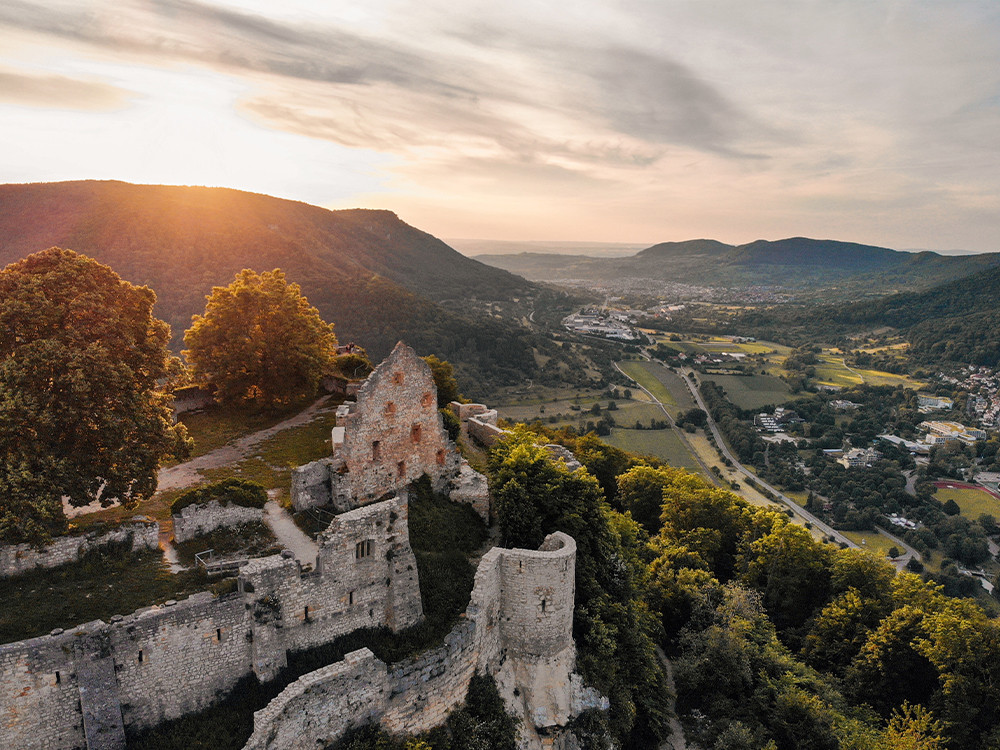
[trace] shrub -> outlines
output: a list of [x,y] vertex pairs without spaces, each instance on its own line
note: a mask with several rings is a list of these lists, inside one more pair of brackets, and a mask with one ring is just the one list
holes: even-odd
[[263,486],[256,482],[234,478],[230,478],[211,484],[190,490],[179,496],[171,505],[171,515],[177,515],[186,507],[196,504],[206,504],[214,500],[218,501],[222,506],[231,503],[244,507],[262,509],[268,500],[267,492]]

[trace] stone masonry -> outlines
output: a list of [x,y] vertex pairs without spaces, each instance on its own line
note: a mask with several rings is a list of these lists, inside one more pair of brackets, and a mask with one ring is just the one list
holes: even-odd
[[36,568],[49,568],[77,561],[88,551],[111,544],[130,541],[132,551],[147,549],[159,549],[159,527],[156,522],[140,517],[136,517],[113,528],[99,527],[86,533],[65,535],[57,538],[40,551],[27,544],[0,545],[0,578],[18,575]]
[[338,511],[348,510],[377,500],[386,494],[408,485],[425,474],[430,477],[436,491],[444,492],[462,486],[461,500],[472,504],[484,518],[488,518],[488,497],[484,482],[479,483],[471,475],[472,469],[463,463],[454,443],[448,439],[437,405],[437,393],[430,367],[410,348],[400,341],[389,356],[371,373],[358,392],[356,402],[343,405],[337,412],[337,425],[332,432],[332,456],[295,469],[292,476],[292,502],[296,510],[331,505]]
[[201,535],[209,533],[221,527],[229,527],[252,522],[263,522],[263,509],[240,506],[232,502],[222,504],[216,498],[206,503],[194,503],[183,508],[179,514],[172,515],[174,540],[179,543],[187,541]]
[[122,729],[142,729],[212,705],[246,675],[254,673],[262,680],[270,680],[287,661],[286,652],[320,645],[354,629],[384,625],[397,630],[416,624],[422,617],[415,557],[409,544],[406,493],[337,517],[322,537],[316,571],[304,573],[296,561],[283,554],[255,560],[240,571],[238,592],[218,597],[207,592],[105,621],[94,621],[67,631],[0,646],[0,747],[27,750],[65,750],[87,746],[91,749],[123,747]]
[[607,700],[585,685],[574,672],[575,648],[572,638],[576,544],[570,536],[560,533],[548,536],[539,551],[494,548],[480,561],[470,602],[462,621],[446,636],[443,646],[389,667],[365,649],[348,654],[343,661],[303,676],[254,716],[254,733],[243,750],[294,750],[313,748],[332,742],[350,727],[376,720],[393,733],[423,732],[443,723],[449,712],[463,703],[470,680],[477,671],[495,676],[508,709],[522,718],[522,748],[535,750],[559,744],[571,719],[587,708],[607,708]]

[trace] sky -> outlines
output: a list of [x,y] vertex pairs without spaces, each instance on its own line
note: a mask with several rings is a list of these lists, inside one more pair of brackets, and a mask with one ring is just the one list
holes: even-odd
[[975,252],[1000,251],[1000,3],[995,0],[581,0],[570,3],[494,0],[2,0],[0,21],[0,183],[112,178],[140,183],[227,186],[337,208],[388,208],[412,225],[444,238],[648,243],[706,237],[736,243],[803,235],[910,249]]

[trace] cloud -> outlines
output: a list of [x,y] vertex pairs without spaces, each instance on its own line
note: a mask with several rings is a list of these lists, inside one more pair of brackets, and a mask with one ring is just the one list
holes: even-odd
[[35,74],[0,68],[0,101],[19,105],[45,108],[90,111],[112,111],[120,109],[126,105],[133,92],[99,81],[84,80],[58,75]]

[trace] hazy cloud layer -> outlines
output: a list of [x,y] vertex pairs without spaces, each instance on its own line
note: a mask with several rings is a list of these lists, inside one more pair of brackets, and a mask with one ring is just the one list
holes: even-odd
[[130,92],[102,82],[76,79],[57,75],[41,75],[0,68],[0,101],[29,106],[62,109],[71,109],[95,111],[109,111],[119,109],[126,105]]
[[[240,92],[232,102],[203,100],[208,131],[221,107],[265,128],[259,135],[262,149],[269,129],[389,158],[370,162],[386,189],[356,198],[400,209],[408,219],[439,233],[466,236],[499,231],[515,237],[567,237],[573,230],[610,239],[682,239],[693,234],[740,242],[758,236],[820,234],[898,246],[1000,248],[1000,5],[988,0],[943,3],[919,0],[787,4],[784,0],[702,0],[694,2],[582,0],[564,8],[520,0],[500,4],[476,0],[376,0],[356,5],[287,0],[278,7],[264,0],[54,0],[44,3],[10,0],[0,5],[0,35],[12,43],[0,69],[0,103],[95,111],[154,105],[157,89],[141,89],[143,70],[229,77]],[[105,82],[93,77],[101,65],[118,66]],[[323,204],[325,195],[294,195]]]

